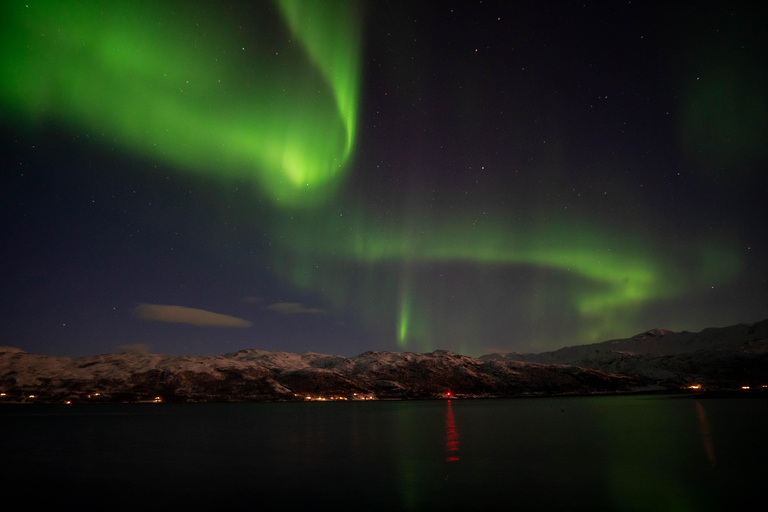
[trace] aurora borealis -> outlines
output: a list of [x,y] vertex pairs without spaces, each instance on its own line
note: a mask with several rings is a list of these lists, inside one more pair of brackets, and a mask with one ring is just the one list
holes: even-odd
[[177,12],[171,4],[142,2],[105,8],[103,2],[18,4],[7,7],[5,38],[4,103],[22,117],[62,119],[109,134],[119,144],[141,154],[152,154],[175,165],[212,175],[255,175],[261,187],[277,202],[296,204],[315,202],[323,187],[337,180],[353,148],[359,82],[359,24],[343,3],[304,3],[285,0],[278,4],[294,41],[268,42],[228,34],[216,28],[226,22],[200,8]]
[[[154,2],[9,2],[2,7],[0,62],[0,110],[3,122],[3,197],[6,207],[3,266],[4,344],[42,353],[76,355],[139,348],[168,353],[215,354],[247,348],[353,355],[368,350],[430,351],[441,347],[474,356],[489,351],[538,351],[626,336],[654,327],[691,330],[763,319],[768,311],[767,222],[765,73],[758,61],[766,41],[748,4],[695,10],[693,4],[592,6],[564,3],[315,2],[284,1],[233,4]],[[159,307],[151,320],[139,313],[146,304]],[[164,318],[162,311],[185,311],[185,315]],[[233,319],[208,325],[205,317]],[[204,319],[184,321],[191,310]]]

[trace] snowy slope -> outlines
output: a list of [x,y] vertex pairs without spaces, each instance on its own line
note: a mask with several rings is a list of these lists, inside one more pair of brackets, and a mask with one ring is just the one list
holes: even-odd
[[517,361],[572,365],[597,369],[608,372],[640,376],[656,380],[677,382],[681,385],[694,382],[725,387],[739,387],[743,385],[768,383],[768,319],[754,324],[743,324],[721,328],[709,328],[696,333],[690,332],[678,332],[661,329],[650,330],[627,339],[612,340],[595,344],[567,347],[551,352],[537,354],[499,353],[483,355],[480,359],[488,361]]
[[302,400],[324,398],[434,398],[447,396],[449,390],[453,396],[512,396],[524,394],[603,393],[631,390],[648,382],[587,369],[532,363],[486,361],[444,351],[423,354],[384,352],[368,352],[352,358],[312,353],[296,354],[255,350],[246,350],[223,356],[193,357],[127,353],[74,358],[51,357],[12,351],[0,352],[0,391],[4,392],[6,401],[23,399],[34,394],[36,400],[58,401],[73,400],[98,400],[125,401],[150,400],[160,396],[165,401]]
[[421,354],[402,352],[367,352],[351,358],[310,352],[294,353],[249,349],[219,356],[195,357],[140,353],[108,354],[77,358],[55,357],[31,354],[12,347],[0,347],[0,401],[42,400],[47,401],[85,400],[138,401],[160,399],[164,401],[226,401],[391,398],[436,398],[448,396],[490,397],[546,394],[607,393],[657,389],[678,389],[696,382],[721,389],[768,383],[768,320],[759,323],[704,330],[698,333],[650,330],[628,339],[565,348],[542,354],[488,354],[478,359],[442,350]]

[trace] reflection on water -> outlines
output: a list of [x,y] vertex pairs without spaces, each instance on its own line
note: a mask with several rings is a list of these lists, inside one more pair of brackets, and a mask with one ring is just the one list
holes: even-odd
[[452,400],[447,400],[447,409],[445,425],[445,429],[446,433],[445,438],[446,462],[458,462],[460,459],[458,454],[459,446],[459,436],[455,424],[451,401]]
[[768,421],[768,400],[677,399],[633,396],[474,400],[331,403],[220,404],[129,404],[66,406],[29,405],[0,407],[0,482],[7,500],[41,495],[58,508],[77,496],[115,510],[201,508],[223,509],[258,504],[286,508],[334,506],[337,510],[475,510],[484,509],[617,511],[650,510],[706,511],[737,510],[762,496],[765,473],[763,455],[768,449],[764,428]]
[[704,408],[700,402],[696,400],[696,409],[702,441],[707,457],[712,467],[716,466],[716,462],[710,429]]

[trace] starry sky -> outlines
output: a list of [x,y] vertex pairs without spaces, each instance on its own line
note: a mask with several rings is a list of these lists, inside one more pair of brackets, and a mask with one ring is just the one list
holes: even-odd
[[765,93],[766,21],[754,2],[380,1],[134,2],[37,2],[8,0],[0,8],[0,144],[2,215],[0,263],[0,343],[40,354],[70,356],[138,350],[172,354],[215,355],[247,348],[352,355],[369,350],[426,351],[445,349],[475,356],[494,351],[538,352],[632,335],[656,327],[693,331],[768,318],[768,106]]

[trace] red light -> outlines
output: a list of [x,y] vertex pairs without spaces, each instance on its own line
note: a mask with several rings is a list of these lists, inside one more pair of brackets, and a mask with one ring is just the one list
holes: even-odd
[[445,394],[450,397],[451,396],[451,392],[449,391]]

